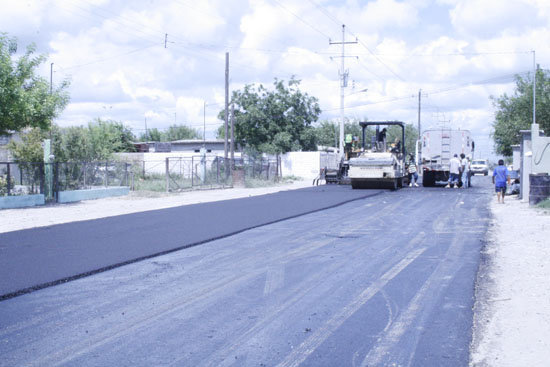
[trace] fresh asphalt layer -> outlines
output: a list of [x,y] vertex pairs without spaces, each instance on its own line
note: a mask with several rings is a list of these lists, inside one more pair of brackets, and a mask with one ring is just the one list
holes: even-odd
[[313,367],[352,366],[406,366],[415,367],[468,366],[476,275],[491,218],[488,203],[494,194],[488,178],[477,176],[472,189],[414,188],[382,192],[378,195],[246,231],[182,251],[177,251],[0,302],[0,366],[192,366],[203,367],[244,366]]
[[253,228],[344,204],[348,202],[378,194],[380,190],[351,190],[349,186],[326,185],[245,198],[183,206],[105,218],[4,233],[0,235],[0,300],[103,271],[148,258],[171,252],[235,234]]

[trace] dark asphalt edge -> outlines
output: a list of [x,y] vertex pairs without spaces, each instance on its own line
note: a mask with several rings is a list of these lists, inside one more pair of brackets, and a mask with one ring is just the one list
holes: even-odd
[[145,260],[168,254],[217,240],[229,237],[243,232],[249,230],[276,223],[325,210],[335,208],[351,202],[379,195],[387,191],[378,191],[378,192],[347,200],[336,204],[281,218],[268,222],[252,226],[226,234],[199,241],[168,250],[163,251],[103,267],[98,269],[53,281],[26,288],[5,294],[0,295],[0,302],[40,290],[72,281],[114,269],[120,267]]
[[470,342],[468,348],[468,362],[471,363],[474,349],[481,339],[480,332],[480,325],[486,321],[479,318],[489,312],[489,305],[482,302],[490,298],[491,291],[496,281],[490,277],[491,270],[495,268],[495,254],[490,252],[490,247],[494,240],[489,236],[493,226],[494,215],[490,207],[490,203],[491,197],[486,204],[490,220],[487,225],[484,238],[480,240],[482,243],[478,260],[478,266],[474,280],[474,287],[472,305],[472,315],[470,335]]

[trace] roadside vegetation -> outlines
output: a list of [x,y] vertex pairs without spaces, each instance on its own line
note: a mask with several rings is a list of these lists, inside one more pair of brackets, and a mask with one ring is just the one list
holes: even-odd
[[537,204],[536,207],[540,209],[545,209],[544,213],[546,214],[550,214],[550,198],[546,199]]
[[[495,110],[495,120],[493,124],[494,131],[493,136],[497,153],[508,157],[512,155],[512,146],[520,143],[520,130],[528,130],[533,120],[533,74],[529,72],[526,76],[516,75],[516,88],[513,95],[504,94],[498,97],[491,97]],[[546,132],[550,131],[550,70],[537,69],[536,74],[536,119],[541,129]]]

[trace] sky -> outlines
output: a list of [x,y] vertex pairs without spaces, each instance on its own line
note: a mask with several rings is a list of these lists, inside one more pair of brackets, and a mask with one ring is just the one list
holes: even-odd
[[148,128],[165,129],[174,124],[184,124],[205,132],[207,139],[214,138],[216,129],[223,123],[217,117],[224,106],[226,52],[229,56],[229,91],[240,90],[247,84],[263,85],[271,89],[275,78],[286,81],[293,77],[301,80],[300,89],[317,98],[322,111],[320,120],[340,121],[342,44],[344,39],[344,69],[348,76],[344,102],[345,118],[359,120],[399,120],[418,126],[419,91],[421,90],[421,129],[444,126],[469,130],[476,142],[476,157],[491,157],[494,149],[491,134],[495,110],[490,98],[514,93],[515,76],[533,72],[533,60],[545,70],[550,63],[550,0],[374,0],[368,1],[304,0],[0,0],[0,31],[17,38],[20,52],[33,42],[39,52],[49,56],[37,72],[55,85],[70,78],[70,103],[55,122],[62,127],[84,125],[96,118],[119,120],[139,136]]

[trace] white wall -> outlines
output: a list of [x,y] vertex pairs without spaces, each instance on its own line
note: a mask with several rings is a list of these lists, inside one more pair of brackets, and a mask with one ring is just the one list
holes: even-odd
[[305,179],[314,179],[320,174],[320,169],[325,167],[332,168],[337,168],[338,156],[336,153],[318,152],[290,152],[281,156],[281,166],[282,176],[289,176],[291,175]]
[[537,124],[532,127],[532,169],[532,173],[550,173],[550,137],[540,136],[539,129],[539,125]]
[[[338,164],[338,157],[337,153],[316,151],[318,152],[290,152],[281,156],[281,170],[283,176],[294,176],[312,180],[318,176],[321,168],[325,167],[335,169]],[[195,163],[200,165],[200,154],[192,152],[173,152],[169,153],[120,153],[116,155],[120,160],[131,162],[131,161],[142,162],[144,171],[148,174],[154,173],[159,174],[165,174],[165,164],[166,158],[189,158],[194,157]],[[217,155],[211,154],[207,154],[207,158],[210,162]],[[174,165],[177,164],[177,160],[174,159],[169,162]],[[190,167],[181,167],[182,170],[188,171]],[[236,153],[234,157],[240,157],[240,153]],[[179,168],[172,166],[171,171]]]

